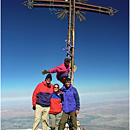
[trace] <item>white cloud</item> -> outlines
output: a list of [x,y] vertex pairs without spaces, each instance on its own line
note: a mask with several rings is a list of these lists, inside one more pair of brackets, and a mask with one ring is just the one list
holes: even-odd
[[128,91],[112,91],[114,92],[110,91],[105,91],[107,92],[80,92],[79,95],[82,96],[96,95],[107,95],[112,94],[110,95],[123,94],[128,94]]
[[31,100],[33,98],[31,97],[10,97],[6,98],[1,98],[1,101],[5,102],[6,101],[22,101],[25,100],[23,101],[27,100]]
[[[33,130],[31,129],[14,129],[17,130]],[[9,130],[15,130],[13,129],[6,129]],[[39,129],[37,130],[41,130],[43,129]]]
[[[9,130],[33,130],[31,129],[6,129]],[[37,130],[41,130],[43,129],[39,129]]]

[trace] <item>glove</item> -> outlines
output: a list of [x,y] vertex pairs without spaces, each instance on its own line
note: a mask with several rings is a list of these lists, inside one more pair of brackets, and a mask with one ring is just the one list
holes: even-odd
[[64,98],[62,93],[61,96],[61,102],[64,101]]
[[50,72],[44,69],[44,71],[42,71],[42,73],[43,75],[48,73]]
[[31,109],[36,110],[36,106],[32,106],[34,107]]

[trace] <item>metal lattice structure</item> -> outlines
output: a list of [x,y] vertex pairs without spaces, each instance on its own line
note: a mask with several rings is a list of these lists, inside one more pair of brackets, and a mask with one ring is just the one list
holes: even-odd
[[68,15],[68,32],[67,43],[67,47],[69,47],[71,54],[71,55],[67,53],[67,57],[68,55],[71,59],[71,73],[70,75],[72,83],[73,85],[74,79],[74,74],[75,68],[74,61],[74,57],[71,56],[74,56],[75,42],[75,15],[77,15],[77,19],[79,19],[81,21],[86,19],[84,15],[87,14],[84,11],[92,12],[97,13],[113,16],[118,10],[114,9],[111,7],[104,7],[93,5],[87,4],[87,1],[89,0],[64,0],[66,1],[60,0],[29,0],[22,3],[23,5],[28,6],[29,9],[38,8],[52,8],[50,9],[55,10],[57,8],[62,10],[56,10],[57,12],[56,11],[57,18],[65,19]]

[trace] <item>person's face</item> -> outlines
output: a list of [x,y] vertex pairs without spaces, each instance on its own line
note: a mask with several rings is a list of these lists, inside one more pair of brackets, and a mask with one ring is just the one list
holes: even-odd
[[54,92],[58,92],[59,88],[58,85],[55,85],[54,88]]
[[65,85],[66,87],[70,87],[71,83],[70,82],[66,82]]
[[65,64],[68,65],[69,65],[70,62],[66,61],[65,60]]
[[50,83],[51,81],[50,77],[49,79],[48,77],[46,80],[46,83]]

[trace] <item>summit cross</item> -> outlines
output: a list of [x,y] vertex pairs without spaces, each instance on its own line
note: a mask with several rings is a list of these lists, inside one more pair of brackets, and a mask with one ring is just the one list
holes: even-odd
[[[67,56],[69,56],[71,60],[71,71],[70,75],[71,79],[71,82],[73,85],[74,79],[75,66],[74,59],[75,41],[75,15],[77,15],[77,19],[79,19],[81,21],[86,19],[83,14],[87,14],[84,11],[92,12],[97,13],[103,14],[111,16],[112,16],[119,10],[114,9],[111,7],[103,7],[89,4],[85,3],[89,0],[29,0],[22,3],[22,4],[26,6],[30,9],[37,8],[48,8],[53,10],[56,11],[57,18],[61,18],[62,19],[67,17],[68,14],[68,30],[67,45],[66,45],[70,52],[69,54],[67,50]],[[54,8],[58,8],[62,10],[57,10]]]

